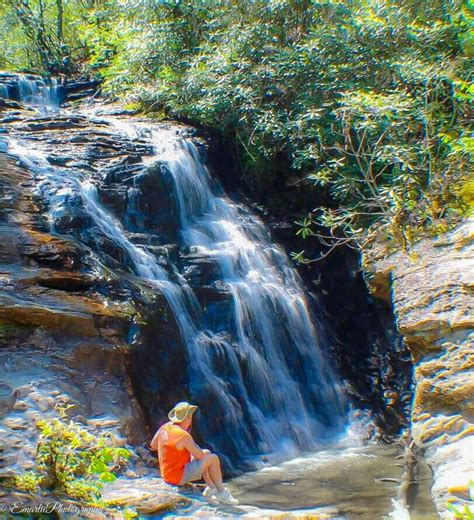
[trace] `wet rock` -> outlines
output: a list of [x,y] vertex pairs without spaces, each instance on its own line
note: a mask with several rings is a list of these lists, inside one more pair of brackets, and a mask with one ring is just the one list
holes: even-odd
[[170,172],[165,164],[157,164],[150,167],[134,179],[134,187],[140,194],[134,201],[128,191],[127,218],[131,225],[135,227],[135,231],[147,231],[162,237],[162,243],[176,243],[178,236],[178,214],[175,199],[173,195],[173,186]]
[[116,506],[134,508],[141,515],[161,515],[178,512],[187,508],[192,503],[191,499],[176,492],[172,487],[165,484],[161,479],[154,478],[140,479],[135,479],[132,483],[125,479],[119,479],[113,484],[108,486],[102,498],[108,506]]
[[162,245],[160,238],[156,235],[152,235],[148,233],[132,232],[128,232],[127,237],[132,243],[141,245],[156,246],[160,248],[160,254],[166,255],[170,256],[176,254],[178,248],[177,244]]
[[90,217],[84,212],[82,208],[72,205],[68,205],[62,210],[60,214],[56,213],[54,217],[54,222],[55,230],[60,233],[70,233],[74,231],[81,231],[90,227],[91,223]]
[[83,127],[87,125],[87,120],[78,116],[77,117],[61,118],[49,118],[39,121],[26,121],[26,124],[18,127],[18,130],[26,132],[41,132],[47,130],[64,130],[74,128],[78,128]]
[[43,270],[39,274],[31,278],[31,282],[40,286],[57,290],[71,292],[83,292],[93,287],[98,281],[89,275],[80,273],[48,270]]
[[24,421],[22,419],[16,418],[7,418],[5,419],[4,419],[3,423],[6,428],[10,428],[12,430],[25,430],[28,428]]
[[67,80],[63,86],[66,98],[70,101],[76,100],[88,96],[92,96],[96,94],[100,86],[100,80],[96,79],[82,78],[78,78],[80,79]]
[[0,119],[0,123],[3,124],[5,124],[21,120],[21,113],[10,113],[10,115],[4,118]]
[[215,280],[221,276],[221,269],[217,261],[197,252],[192,252],[188,253],[180,252],[180,261],[183,273],[188,283],[194,287],[211,286]]
[[19,102],[8,99],[6,99],[0,98],[0,110],[5,109],[16,109],[23,108],[23,106]]
[[134,115],[136,114],[136,110],[130,109],[126,109],[122,106],[113,105],[109,106],[105,106],[103,105],[96,113],[100,115],[117,116],[121,116]]
[[35,261],[40,265],[51,267],[74,268],[78,266],[80,261],[81,253],[77,245],[70,241],[64,240],[47,233],[31,229],[21,235],[18,244],[18,248],[20,255]]
[[13,410],[23,412],[27,410],[28,408],[28,404],[24,401],[17,401],[12,407]]
[[12,387],[4,383],[0,383],[0,417],[4,415],[7,411],[15,406],[15,398]]
[[50,154],[47,158],[48,162],[53,165],[58,166],[65,166],[70,162],[74,160],[73,157],[51,155]]
[[94,170],[93,166],[87,162],[79,161],[75,161],[69,164],[70,167],[79,170],[84,170],[93,172]]
[[137,513],[145,515],[153,515],[170,513],[179,511],[180,509],[189,505],[191,501],[184,497],[170,495],[163,497],[154,497],[151,499],[141,501],[136,507]]
[[65,307],[62,301],[43,303],[33,301],[27,296],[18,295],[12,296],[0,292],[0,323],[5,324],[37,326],[42,326],[53,330],[76,334],[80,330],[82,334],[89,336],[97,335],[92,316],[79,310],[80,309],[69,307]]
[[102,186],[99,191],[100,198],[103,203],[111,210],[117,215],[122,215],[126,211],[127,203],[127,186],[116,186],[112,187],[108,186]]
[[144,171],[144,166],[142,163],[142,159],[141,155],[136,155],[132,156],[128,156],[112,166],[108,167],[104,170],[104,180],[105,184],[126,183],[131,184],[131,183],[136,175]]

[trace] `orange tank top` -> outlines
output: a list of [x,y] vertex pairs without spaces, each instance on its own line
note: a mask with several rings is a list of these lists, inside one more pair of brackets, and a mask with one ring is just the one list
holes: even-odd
[[169,422],[160,427],[156,435],[157,437],[157,447],[159,463],[161,475],[165,482],[170,484],[179,485],[183,477],[185,465],[191,461],[191,454],[185,449],[177,449],[176,444],[183,439],[190,436],[189,433],[173,423]]

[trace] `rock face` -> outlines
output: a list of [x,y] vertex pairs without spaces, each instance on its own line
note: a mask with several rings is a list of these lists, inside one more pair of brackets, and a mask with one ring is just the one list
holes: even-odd
[[[157,349],[177,340],[177,330],[163,299],[138,280],[129,278],[126,273],[119,275],[102,263],[76,232],[85,232],[85,240],[94,241],[95,237],[87,228],[87,220],[73,198],[68,205],[59,204],[56,214],[58,225],[69,232],[59,235],[53,231],[47,219],[49,207],[30,168],[5,153],[0,153],[0,234],[0,361],[2,368],[0,375],[0,447],[2,454],[0,477],[6,477],[32,467],[34,461],[37,420],[57,415],[56,405],[73,405],[70,414],[94,433],[112,432],[118,443],[128,443],[142,451],[138,464],[131,463],[138,475],[154,471],[154,463],[147,451],[142,448],[147,436],[145,416],[134,395],[130,365],[138,363],[132,356],[134,341],[149,333],[147,327],[137,321],[137,315],[144,321],[149,313],[153,316],[153,325],[161,330],[159,337],[153,340]],[[51,124],[52,118],[44,118],[42,124],[57,132],[63,126],[82,129],[78,120],[56,119],[63,125]],[[39,131],[29,123],[30,111],[22,109],[17,115],[18,125],[26,133]]]
[[383,250],[376,251],[367,268],[371,274],[369,282],[375,295],[385,299],[391,297],[397,319],[398,327],[410,348],[414,364],[415,392],[411,416],[411,430],[414,443],[421,449],[433,471],[434,479],[432,493],[439,512],[444,519],[450,517],[445,507],[448,501],[458,502],[467,496],[467,483],[473,479],[474,455],[474,222],[469,221],[439,239],[424,239],[413,248],[410,255],[400,253],[383,258]]

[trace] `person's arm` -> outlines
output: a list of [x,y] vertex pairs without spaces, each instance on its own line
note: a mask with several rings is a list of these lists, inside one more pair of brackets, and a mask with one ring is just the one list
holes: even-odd
[[205,455],[203,451],[194,441],[191,436],[187,436],[183,439],[182,443],[182,447],[188,451],[194,458],[198,460],[202,460],[205,456]]
[[158,431],[157,431],[150,444],[150,446],[153,451],[157,451],[158,449]]

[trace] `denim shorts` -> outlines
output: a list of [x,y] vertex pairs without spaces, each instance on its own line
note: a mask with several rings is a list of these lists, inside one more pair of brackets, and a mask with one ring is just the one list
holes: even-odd
[[202,469],[204,461],[195,459],[185,465],[183,477],[180,484],[184,484],[190,482],[201,480],[203,471]]

